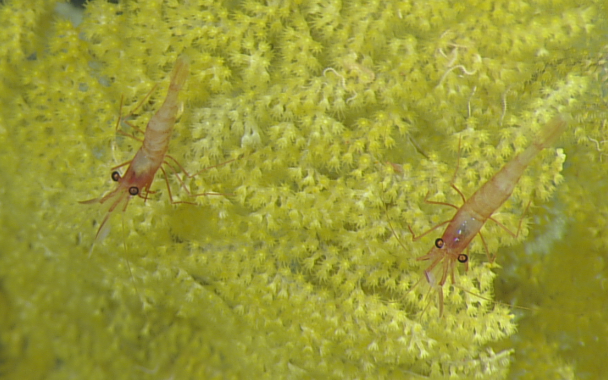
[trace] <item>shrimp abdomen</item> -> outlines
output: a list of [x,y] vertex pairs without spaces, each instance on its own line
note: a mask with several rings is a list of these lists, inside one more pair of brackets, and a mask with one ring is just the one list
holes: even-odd
[[[534,142],[519,155],[514,158],[509,162],[496,174],[477,191],[464,205],[470,205],[470,208],[483,217],[484,221],[492,215],[510,196],[526,168],[539,152],[552,145],[566,129],[567,125],[567,117],[563,115],[558,115],[551,120],[541,131],[536,137]],[[462,209],[468,209],[468,207],[463,206]]]
[[172,73],[169,88],[165,100],[160,108],[152,117],[149,121],[145,133],[142,148],[150,160],[155,160],[158,166],[160,166],[168,149],[169,143],[179,107],[178,96],[189,74],[189,59],[185,56],[180,56],[176,62]]

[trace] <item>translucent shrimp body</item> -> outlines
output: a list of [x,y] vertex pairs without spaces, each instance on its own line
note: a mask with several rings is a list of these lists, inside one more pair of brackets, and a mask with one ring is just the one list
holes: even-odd
[[[449,223],[441,238],[436,240],[435,245],[427,254],[418,258],[418,261],[431,260],[431,264],[425,271],[425,276],[430,285],[439,289],[439,306],[441,315],[443,308],[443,293],[442,288],[449,275],[454,284],[454,270],[456,262],[467,263],[468,257],[463,252],[485,223],[491,216],[510,196],[515,186],[530,163],[542,150],[552,145],[567,128],[567,118],[562,114],[552,119],[540,132],[532,144],[508,163],[488,181],[477,190],[458,210],[452,219],[437,226],[437,227]],[[438,277],[433,273],[433,269],[442,263],[441,270]]]
[[112,173],[112,179],[119,184],[114,190],[102,197],[80,202],[86,204],[111,202],[108,211],[97,232],[96,239],[99,237],[111,214],[119,205],[124,204],[123,211],[125,210],[130,199],[134,196],[142,196],[142,190],[146,196],[149,192],[156,173],[164,162],[168,148],[179,107],[178,96],[189,75],[189,66],[188,59],[183,56],[177,59],[172,73],[169,88],[165,100],[160,108],[148,122],[142,145],[137,152],[132,160],[113,169],[129,164],[128,169],[122,178],[118,172]]

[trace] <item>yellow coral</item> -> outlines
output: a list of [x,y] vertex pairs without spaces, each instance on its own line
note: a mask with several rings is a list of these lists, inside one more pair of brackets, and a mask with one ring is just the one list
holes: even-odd
[[[601,373],[601,368],[573,347],[605,353],[605,310],[603,253],[608,245],[604,171],[606,55],[602,34],[608,18],[600,2],[580,6],[567,2],[472,0],[467,2],[361,1],[264,2],[171,1],[89,2],[79,26],[53,13],[54,1],[19,2],[7,0],[0,6],[1,138],[0,163],[3,252],[0,256],[1,370],[5,378],[161,378],[506,378],[510,369],[516,378],[574,377],[575,371]],[[460,154],[455,183],[468,197],[532,140],[538,129],[556,113],[572,113],[574,122],[561,141],[567,155],[549,148],[532,163],[509,200],[493,217],[509,227],[515,226],[529,201],[533,200],[519,241],[491,222],[482,231],[489,247],[505,270],[494,273],[479,239],[471,243],[472,261],[468,272],[457,271],[457,286],[445,285],[445,315],[440,319],[436,296],[420,278],[424,264],[415,261],[431,247],[433,237],[412,243],[407,226],[419,233],[452,216],[453,209],[424,204],[424,198],[459,204],[459,196],[449,187]],[[146,202],[134,200],[124,214],[111,220],[113,231],[88,256],[102,212],[76,203],[110,190],[109,168],[129,160],[140,142],[114,134],[121,96],[133,123],[143,128],[163,98],[171,66],[182,52],[192,57],[191,76],[182,94],[186,104],[171,141],[170,152],[190,173],[236,158],[233,162],[208,169],[187,185],[197,192],[217,192],[225,195],[188,199],[174,175],[168,179],[177,198],[198,203],[171,205],[160,174],[153,187],[157,192]],[[517,337],[512,308],[490,302],[496,280],[502,297],[539,312],[524,311]],[[156,83],[159,87],[141,109],[133,110]]]

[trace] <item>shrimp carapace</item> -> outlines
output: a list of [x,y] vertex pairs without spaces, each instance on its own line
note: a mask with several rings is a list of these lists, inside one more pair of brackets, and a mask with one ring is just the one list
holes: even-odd
[[[152,116],[147,125],[142,144],[132,160],[112,168],[113,171],[111,177],[118,185],[114,190],[102,197],[80,202],[86,204],[111,202],[106,215],[103,220],[96,235],[97,239],[113,211],[121,205],[123,212],[127,207],[130,199],[134,196],[139,196],[146,199],[156,173],[160,169],[164,172],[161,166],[165,161],[170,139],[180,105],[178,96],[189,75],[189,59],[181,55],[177,60],[173,69],[167,94],[165,99],[159,110]],[[125,165],[129,165],[124,175],[115,170]]]
[[[452,219],[439,224],[419,236],[415,236],[412,230],[408,225],[414,241],[443,225],[448,224],[441,238],[436,240],[433,248],[425,255],[416,259],[420,261],[431,261],[430,265],[424,271],[427,282],[433,287],[437,287],[439,294],[439,307],[441,316],[443,309],[443,286],[449,276],[454,284],[454,270],[457,263],[468,263],[468,256],[463,253],[473,239],[480,231],[483,225],[502,204],[509,198],[517,183],[532,160],[544,149],[552,145],[567,128],[567,115],[558,115],[546,124],[534,140],[531,145],[505,165],[489,180],[478,189],[458,210]],[[439,276],[433,273],[434,269],[440,265]],[[440,202],[425,201],[429,203],[455,206]],[[465,199],[462,193],[452,184],[451,186]]]

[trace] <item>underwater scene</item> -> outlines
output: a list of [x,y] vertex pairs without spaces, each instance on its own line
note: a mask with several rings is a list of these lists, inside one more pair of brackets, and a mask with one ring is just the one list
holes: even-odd
[[3,0],[0,9],[0,379],[601,379],[608,359],[608,35],[608,6],[605,1],[241,0],[91,0],[80,7],[49,0]]

